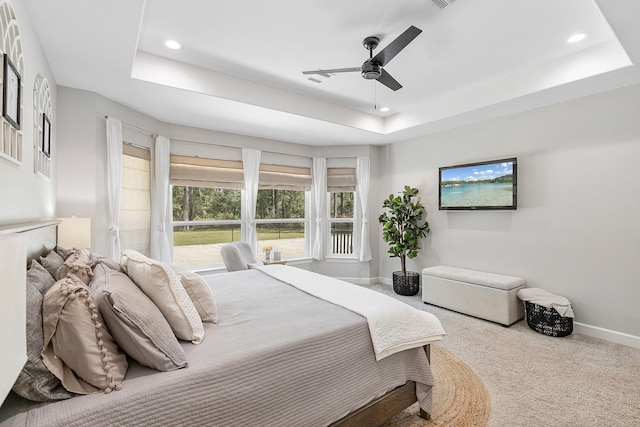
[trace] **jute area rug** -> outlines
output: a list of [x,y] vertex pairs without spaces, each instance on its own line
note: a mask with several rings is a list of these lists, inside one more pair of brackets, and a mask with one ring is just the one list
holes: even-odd
[[432,369],[436,383],[433,390],[433,404],[434,412],[430,420],[424,420],[418,416],[419,408],[418,402],[396,415],[383,426],[386,427],[452,426],[486,426],[490,415],[490,400],[489,395],[482,381],[472,369],[455,356],[437,345],[431,345],[431,353]]

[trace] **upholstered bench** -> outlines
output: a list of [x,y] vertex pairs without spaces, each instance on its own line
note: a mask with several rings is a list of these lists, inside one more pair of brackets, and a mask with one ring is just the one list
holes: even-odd
[[524,278],[444,266],[437,266],[422,269],[422,300],[426,303],[431,304],[508,326],[516,322],[524,317],[523,306],[517,298],[517,291],[524,287],[525,282]]

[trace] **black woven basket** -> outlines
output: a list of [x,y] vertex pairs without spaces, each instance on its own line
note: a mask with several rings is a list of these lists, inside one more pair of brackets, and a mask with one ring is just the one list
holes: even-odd
[[407,296],[411,296],[415,295],[419,292],[420,286],[420,274],[417,272],[407,271],[407,275],[406,280],[401,271],[393,272],[393,288],[396,293],[400,295]]
[[555,309],[542,306],[526,301],[524,301],[527,324],[528,324],[530,328],[542,334],[554,337],[562,337],[570,335],[573,330],[573,318],[561,316]]

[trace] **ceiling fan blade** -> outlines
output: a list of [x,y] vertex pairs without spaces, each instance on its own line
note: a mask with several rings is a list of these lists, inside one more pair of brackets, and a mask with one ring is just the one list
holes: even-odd
[[401,88],[402,88],[402,85],[398,82],[387,72],[383,69],[381,71],[381,75],[376,80],[386,86],[395,91],[396,91]]
[[382,50],[373,57],[372,61],[382,66],[384,66],[392,59],[412,41],[423,31],[414,26],[411,26]]
[[311,74],[319,74],[321,75],[338,73],[353,72],[359,72],[361,71],[361,67],[355,67],[351,68],[331,69],[316,70],[304,71],[302,73],[306,75]]

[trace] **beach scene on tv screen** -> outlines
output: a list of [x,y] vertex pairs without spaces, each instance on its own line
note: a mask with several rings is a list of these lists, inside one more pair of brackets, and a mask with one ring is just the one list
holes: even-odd
[[455,167],[441,170],[441,187],[440,191],[441,207],[509,207],[513,205],[513,162],[498,162],[489,164]]

